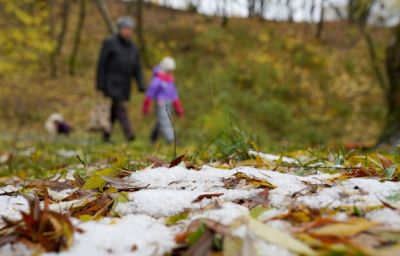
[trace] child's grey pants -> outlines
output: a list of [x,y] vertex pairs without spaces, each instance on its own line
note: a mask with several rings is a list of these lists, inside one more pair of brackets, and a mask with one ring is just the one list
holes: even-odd
[[172,124],[168,114],[168,111],[172,116],[172,106],[171,102],[167,101],[163,102],[157,102],[155,108],[155,112],[157,116],[157,122],[155,126],[151,135],[151,140],[153,143],[156,142],[160,135],[162,135],[168,143],[172,143],[174,140],[174,132]]

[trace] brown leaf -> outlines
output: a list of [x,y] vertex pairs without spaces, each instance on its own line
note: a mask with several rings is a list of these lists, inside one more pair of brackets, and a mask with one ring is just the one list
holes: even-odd
[[400,210],[400,209],[394,206],[378,197],[378,199],[384,206],[393,210]]
[[330,224],[338,223],[339,222],[335,220],[330,218],[320,218],[316,220],[306,223],[301,227],[295,230],[295,232],[304,232],[310,229],[315,228],[316,228]]
[[223,179],[224,187],[228,189],[235,189],[239,184],[241,180],[234,177],[230,177],[230,178]]
[[213,242],[214,234],[210,229],[206,229],[205,231],[199,240],[183,255],[188,256],[201,256],[208,255],[211,251]]
[[106,195],[101,195],[99,198],[92,201],[82,207],[81,207],[74,209],[70,209],[71,215],[75,217],[78,217],[84,215],[88,215],[93,216],[94,220],[95,218],[108,215],[110,209],[111,203],[112,205],[113,200]]
[[233,175],[238,179],[242,179],[246,180],[246,184],[253,185],[256,187],[270,188],[273,189],[277,187],[269,182],[269,181],[253,177],[241,172],[238,172]]
[[167,164],[168,163],[163,160],[157,157],[153,156],[146,156],[146,159],[153,164],[154,169],[155,168],[163,166]]
[[196,199],[192,201],[192,203],[196,203],[201,201],[206,198],[209,199],[214,197],[218,197],[223,195],[223,193],[211,193],[209,194],[205,194],[199,195]]
[[121,191],[136,191],[148,187],[149,185],[142,187],[137,187],[133,186],[130,182],[126,180],[121,178],[117,178],[106,176],[101,176],[102,179],[106,181],[113,187]]
[[138,250],[138,246],[135,244],[134,243],[131,247],[131,251],[134,252]]
[[70,185],[64,182],[55,181],[47,180],[32,180],[34,181],[29,181],[26,186],[26,187],[31,188],[38,188],[43,189],[50,188],[50,189],[55,191],[59,191],[67,189],[71,189],[74,188]]
[[223,235],[228,234],[228,228],[227,226],[213,220],[207,219],[198,219],[194,221],[188,226],[186,234],[194,232],[202,225],[205,225],[210,229],[216,233],[221,234]]
[[359,167],[361,168],[355,168],[351,170],[344,173],[345,176],[352,177],[370,177],[379,176],[376,170],[369,168]]
[[4,235],[0,236],[0,246],[17,241],[18,237],[16,234],[12,234],[10,235]]
[[175,167],[176,166],[180,164],[184,158],[185,156],[185,154],[183,154],[177,157],[177,158],[170,162],[169,168]]
[[390,167],[394,164],[393,161],[386,157],[380,154],[378,154],[378,157],[381,162],[383,169],[386,169]]
[[248,208],[251,209],[257,206],[267,207],[268,206],[269,190],[270,189],[265,188],[265,189],[257,194],[249,198],[245,199],[236,200],[235,203],[239,204]]
[[188,233],[186,232],[181,232],[183,233],[178,233],[175,237],[175,242],[179,244],[180,243],[185,243],[188,236]]
[[[39,206],[39,201],[36,195],[34,198],[25,197],[29,202],[30,211],[27,213],[21,212],[22,220],[14,222],[5,220],[6,226],[0,230],[1,241],[0,242],[7,242],[18,241],[34,245],[39,245],[44,250],[48,252],[58,252],[69,247],[72,244],[74,228],[68,217],[65,215],[48,210],[41,210]],[[1,236],[3,234],[7,234],[7,236]]]
[[77,187],[84,187],[82,186],[86,183],[85,182],[79,174],[75,173],[74,174],[74,182]]

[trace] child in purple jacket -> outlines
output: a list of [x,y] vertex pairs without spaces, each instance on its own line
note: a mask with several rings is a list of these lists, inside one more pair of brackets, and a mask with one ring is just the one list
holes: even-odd
[[176,67],[176,64],[174,59],[170,57],[165,57],[160,63],[159,65],[154,68],[152,80],[148,88],[143,106],[143,112],[146,116],[150,110],[151,102],[155,100],[155,111],[157,118],[157,122],[152,132],[151,137],[152,144],[156,142],[160,134],[166,139],[167,143],[172,143],[174,140],[174,133],[171,121],[169,115],[173,106],[178,116],[183,116],[184,113],[182,105],[179,99],[175,84],[173,73]]

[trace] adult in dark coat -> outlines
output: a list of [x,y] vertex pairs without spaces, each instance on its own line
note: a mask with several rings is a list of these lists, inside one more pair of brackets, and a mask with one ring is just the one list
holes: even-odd
[[[144,92],[145,88],[142,73],[140,62],[139,53],[135,45],[131,40],[134,27],[134,21],[128,17],[123,17],[117,20],[118,33],[108,38],[103,42],[98,63],[97,72],[97,89],[103,92],[104,95],[112,99],[111,112],[111,123],[113,124],[118,120],[122,126],[126,137],[128,141],[134,140],[135,136],[130,124],[126,107],[123,104],[130,99],[131,87],[131,80],[133,76],[136,80],[139,91]],[[109,141],[112,133],[104,132],[104,140]]]

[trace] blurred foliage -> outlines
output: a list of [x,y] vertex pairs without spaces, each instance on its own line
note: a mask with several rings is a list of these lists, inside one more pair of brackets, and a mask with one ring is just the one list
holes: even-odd
[[0,0],[0,46],[0,75],[9,74],[18,71],[29,72],[36,71],[39,67],[43,67],[43,61],[51,50],[53,46],[53,43],[49,36],[49,14],[46,1],[40,1],[20,0],[16,1]]
[[[250,19],[231,19],[227,27],[221,27],[219,19],[186,12],[167,10],[153,6],[146,9],[144,27],[149,65],[145,70],[148,80],[153,66],[165,55],[173,55],[179,65],[176,73],[178,89],[186,110],[185,118],[176,120],[179,144],[205,147],[214,138],[230,129],[230,116],[235,116],[239,125],[247,134],[257,134],[260,146],[280,145],[285,147],[289,141],[293,145],[349,142],[373,143],[379,133],[385,112],[384,97],[374,78],[369,61],[366,57],[367,49],[355,30],[340,23],[327,23],[323,41],[315,41],[314,28],[311,24],[276,23]],[[8,72],[14,76],[0,77],[2,88],[0,95],[0,129],[15,130],[26,130],[42,132],[43,122],[50,113],[61,112],[80,131],[85,130],[88,117],[87,110],[92,107],[97,97],[94,90],[94,72],[101,41],[107,36],[107,32],[95,5],[89,5],[88,13],[92,13],[83,27],[82,46],[77,62],[77,75],[72,77],[62,74],[56,79],[47,78],[48,72],[25,72],[43,66],[48,60],[48,52],[52,46],[47,27],[48,11],[43,4],[34,4],[30,10],[21,7],[29,6],[29,1],[10,1],[0,0],[5,14],[1,16],[0,40],[7,41],[16,40],[8,35],[11,30],[22,31],[23,37],[12,43],[12,47],[0,49],[4,57],[0,61],[16,67]],[[154,120],[144,118],[140,112],[142,96],[135,95],[129,104],[130,114],[138,136],[146,140]],[[370,29],[377,46],[378,60],[383,63],[384,49],[390,33],[387,29]],[[113,18],[117,17],[125,7],[120,2],[110,2],[109,7]],[[72,35],[69,31],[66,38],[65,51],[69,51],[72,45]],[[69,57],[61,54],[61,62],[66,63]],[[71,13],[76,13],[78,5],[72,5]],[[32,59],[23,57],[29,53],[37,57]],[[76,22],[78,18],[72,15],[70,21]],[[61,66],[61,73],[66,69]]]

